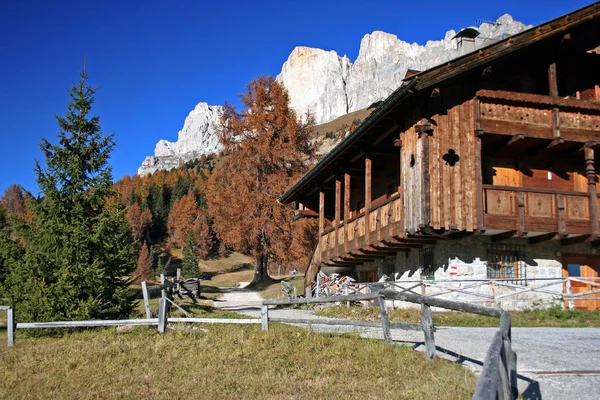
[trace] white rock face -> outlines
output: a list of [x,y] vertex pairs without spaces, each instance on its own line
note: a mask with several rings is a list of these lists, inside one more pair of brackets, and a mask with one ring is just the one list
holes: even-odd
[[347,100],[345,94],[346,82],[351,64],[347,57],[339,57],[335,51],[327,51],[315,48],[301,47],[296,47],[282,67],[282,71],[277,79],[287,88],[290,98],[290,106],[300,115],[305,115],[309,110],[318,122],[326,120],[333,115],[339,116],[348,113]]
[[161,140],[156,144],[154,155],[146,158],[138,170],[138,174],[142,176],[153,173],[158,170],[169,170],[177,167],[182,163],[198,158],[203,154],[217,153],[221,148],[216,134],[216,130],[219,126],[223,108],[220,106],[211,106],[206,103],[199,103],[189,114],[185,120],[183,128],[178,132],[178,139],[175,143],[165,140]]
[[[299,116],[305,116],[309,112],[315,117],[317,124],[326,123],[342,115],[368,107],[375,102],[384,99],[399,87],[408,69],[425,70],[459,56],[455,30],[449,30],[441,41],[429,41],[424,45],[402,41],[397,36],[379,31],[365,35],[361,41],[358,57],[353,64],[346,56],[340,57],[336,52],[306,47],[295,47],[276,79],[289,91],[291,106]],[[197,158],[202,154],[217,152],[222,149],[215,134],[223,107],[199,103],[186,119],[175,143],[163,139],[157,143],[154,156],[147,157],[137,172],[142,176],[156,171],[175,168],[181,163]],[[520,32],[528,27],[505,14],[494,23],[484,23],[478,29],[480,34],[475,41],[476,48],[480,48],[506,36]]]
[[[300,115],[305,115],[309,111],[314,115],[318,124],[328,122],[346,113],[366,108],[376,101],[383,100],[399,87],[408,69],[414,69],[422,71],[459,56],[456,39],[452,39],[457,32],[450,30],[440,41],[429,41],[425,46],[415,43],[411,44],[401,40],[394,35],[379,31],[364,36],[361,43],[358,57],[352,65],[346,56],[340,57],[333,51],[327,52],[323,50],[303,47],[297,47],[289,57],[277,78],[287,89],[290,94],[292,108]],[[474,42],[478,48],[490,44],[504,36],[516,34],[528,27],[514,19],[506,13],[497,20],[495,24],[485,23],[478,28],[480,34]]]

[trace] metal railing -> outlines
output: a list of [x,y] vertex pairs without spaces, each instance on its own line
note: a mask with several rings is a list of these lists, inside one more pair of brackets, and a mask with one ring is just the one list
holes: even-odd
[[[537,306],[545,302],[549,305],[562,305],[566,308],[572,310],[576,309],[576,303],[587,304],[584,302],[600,301],[600,278],[559,277],[555,278],[527,278],[519,279],[518,283],[511,280],[501,279],[455,279],[433,280],[427,279],[341,284],[336,286],[335,290],[330,293],[328,287],[316,286],[316,291],[321,297],[336,294],[364,294],[375,293],[385,289],[401,291],[410,290],[429,298],[446,298],[450,296],[459,297],[454,300],[472,303],[489,303],[511,309],[510,303],[527,303]],[[579,285],[578,292],[572,290]]]

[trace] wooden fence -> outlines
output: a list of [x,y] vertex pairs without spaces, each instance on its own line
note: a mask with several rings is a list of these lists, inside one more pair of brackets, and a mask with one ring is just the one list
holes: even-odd
[[[518,396],[516,354],[512,351],[511,332],[511,318],[509,313],[501,309],[486,307],[479,305],[423,296],[412,292],[407,287],[400,291],[394,290],[380,290],[376,293],[293,299],[271,300],[263,300],[261,310],[262,330],[269,330],[269,322],[277,322],[312,325],[340,325],[364,327],[381,327],[385,344],[392,344],[391,329],[420,330],[424,331],[424,339],[427,359],[433,359],[436,355],[436,349],[434,337],[435,328],[432,321],[431,306],[499,318],[500,322],[500,330],[495,334],[484,360],[484,364],[473,399],[514,399]],[[378,300],[381,322],[338,320],[292,319],[270,318],[268,306],[330,303],[339,303]],[[391,323],[385,304],[386,300],[396,300],[414,303],[421,305],[421,325],[401,322]]]
[[[153,318],[149,303],[149,291],[144,281],[142,284],[142,288],[146,317],[145,319],[101,320],[67,321],[29,322],[22,322],[16,323],[14,311],[11,307],[5,306],[0,306],[0,310],[7,310],[7,322],[8,346],[13,347],[15,338],[15,330],[22,329],[67,328],[84,328],[118,326],[157,326],[159,333],[165,333],[168,322],[179,323],[207,323],[212,324],[216,323],[237,324],[260,324],[263,322],[258,318],[244,318],[240,319],[218,318],[199,318],[191,317],[189,313],[174,302],[173,297],[173,290],[177,287],[177,283],[170,282],[161,275],[161,285],[153,288],[154,291],[160,291],[161,297],[159,301],[159,305],[157,318]],[[186,318],[170,317],[168,315],[170,306],[174,306],[179,309],[187,316]]]

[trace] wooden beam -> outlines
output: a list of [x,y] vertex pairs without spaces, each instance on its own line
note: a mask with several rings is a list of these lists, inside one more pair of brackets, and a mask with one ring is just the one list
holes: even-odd
[[591,235],[581,235],[579,236],[571,237],[564,239],[561,240],[561,245],[563,246],[580,243],[585,242],[586,242],[590,239]]
[[529,238],[528,241],[529,244],[536,244],[547,241],[555,240],[557,236],[558,232],[551,232],[553,233],[544,234]]
[[494,242],[498,242],[506,240],[512,238],[517,234],[517,230],[512,230],[510,231],[509,231],[498,234],[491,236],[491,241]]
[[370,156],[366,156],[365,159],[365,239],[367,244],[370,244],[371,229],[370,224],[370,219],[369,212],[371,208],[371,202],[372,190],[371,186],[372,178],[372,161]]
[[552,97],[558,97],[557,73],[556,67],[556,63],[554,62],[549,65],[548,72],[549,94]]
[[[476,232],[481,233],[485,231],[484,224],[484,210],[483,191],[482,184],[483,180],[482,176],[483,172],[482,159],[482,142],[481,138],[483,133],[481,129],[481,107],[479,98],[474,98],[474,111],[475,133],[475,172],[476,180],[475,184],[476,192],[476,207],[477,225]],[[481,135],[477,134],[481,132]]]
[[519,237],[523,236],[528,232],[525,232],[525,209],[524,192],[518,191],[516,195],[517,217],[517,232],[515,233],[515,237]]
[[597,178],[594,163],[594,148],[584,148],[586,171],[586,176],[588,180],[589,202],[589,208],[592,234],[587,241],[592,242],[596,240],[599,234],[598,211],[598,204],[596,182]]
[[520,132],[511,137],[509,141],[507,142],[506,146],[509,146],[521,140],[524,140],[525,138],[525,137],[524,133]]
[[344,177],[344,245],[345,253],[348,253],[349,244],[348,243],[348,221],[350,217],[350,200],[351,178],[349,174],[345,172]]
[[335,236],[335,245],[334,247],[336,256],[339,255],[338,251],[339,225],[341,221],[341,187],[342,183],[340,179],[336,177],[335,186],[335,214],[334,218]]
[[319,237],[321,237],[321,234],[324,232],[325,228],[325,193],[321,190],[319,193]]

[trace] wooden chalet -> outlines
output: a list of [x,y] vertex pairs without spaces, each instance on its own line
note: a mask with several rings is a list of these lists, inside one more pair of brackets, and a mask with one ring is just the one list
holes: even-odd
[[475,259],[487,260],[487,276],[491,278],[525,278],[525,257],[528,265],[548,259],[562,266],[563,274],[569,274],[571,264],[580,264],[577,274],[598,277],[600,261],[595,248],[600,235],[597,191],[600,131],[600,2],[589,6],[497,42],[425,71],[408,74],[401,86],[375,109],[370,116],[279,198],[281,203],[295,202],[297,217],[319,217],[319,240],[306,281],[312,283],[319,267],[354,276],[361,281],[375,281],[383,274],[402,273],[404,269],[419,266],[426,274],[447,266],[449,258],[456,257],[467,263]]

